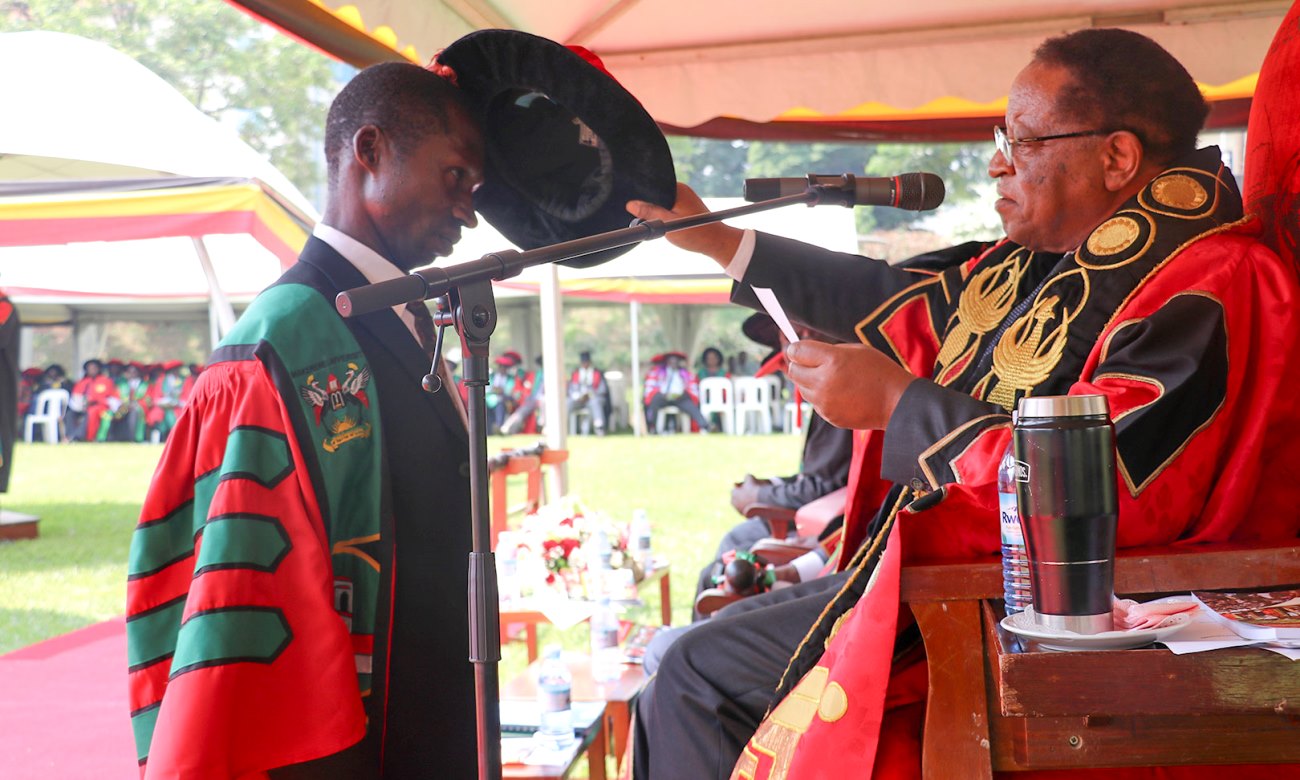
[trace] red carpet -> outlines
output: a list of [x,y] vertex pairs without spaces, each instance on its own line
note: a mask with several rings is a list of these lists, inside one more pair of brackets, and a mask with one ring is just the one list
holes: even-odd
[[126,678],[126,649],[124,619],[116,618],[0,656],[0,776],[7,780],[137,780],[139,776],[127,705]]

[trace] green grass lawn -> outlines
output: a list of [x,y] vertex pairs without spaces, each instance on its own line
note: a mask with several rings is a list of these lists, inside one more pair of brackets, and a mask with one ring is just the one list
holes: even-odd
[[[161,449],[152,445],[110,444],[48,445],[18,444],[9,492],[0,496],[0,507],[41,516],[40,539],[0,544],[0,654],[123,613],[128,540]],[[672,561],[674,623],[688,621],[697,572],[713,552],[721,535],[740,518],[729,505],[730,484],[748,472],[761,476],[796,472],[801,446],[801,437],[776,434],[756,437],[700,436],[570,438],[569,489],[591,507],[605,511],[616,522],[626,522],[634,508],[645,508],[654,527],[654,548]],[[584,626],[560,634],[542,629],[541,642],[559,641],[569,648],[586,646]],[[510,644],[504,651],[502,678],[521,670],[525,662],[521,644]],[[533,444],[536,436],[489,439],[489,451]],[[647,622],[658,614],[657,595],[647,592],[648,606],[630,616]]]

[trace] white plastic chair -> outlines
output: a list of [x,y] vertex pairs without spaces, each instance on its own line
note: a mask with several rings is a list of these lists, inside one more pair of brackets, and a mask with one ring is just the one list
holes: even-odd
[[769,403],[773,430],[781,427],[785,401],[783,397],[784,385],[783,380],[778,376],[770,374],[761,378],[769,385]]
[[802,426],[799,422],[799,418],[796,414],[796,407],[793,401],[785,403],[785,423],[783,431],[790,434],[802,433],[803,429],[807,426],[809,418],[812,412],[812,405],[806,402],[802,402]]
[[604,377],[610,394],[611,406],[609,417],[606,421],[606,431],[611,432],[628,428],[630,417],[627,395],[627,386],[623,372],[618,370],[612,370],[604,372]]
[[740,434],[750,433],[750,419],[757,419],[755,429],[760,432],[770,434],[772,430],[772,420],[770,404],[771,385],[763,378],[743,377],[734,380],[735,394],[735,433]]
[[38,394],[33,402],[33,413],[27,416],[24,426],[24,440],[29,443],[33,441],[33,430],[36,425],[41,425],[43,438],[46,443],[57,444],[61,439],[62,419],[68,405],[70,397],[69,391],[62,389],[49,389]]
[[700,380],[700,410],[707,419],[715,412],[721,416],[723,432],[729,434],[734,432],[734,426],[735,406],[734,402],[735,392],[732,380],[726,377],[709,377]]
[[580,408],[576,408],[570,407],[568,414],[569,416],[569,426],[568,431],[570,435],[577,435],[580,431],[585,435],[590,432],[591,422],[591,415],[590,410],[584,407]]
[[658,410],[656,415],[655,428],[658,433],[662,434],[667,432],[666,423],[669,415],[677,415],[676,433],[690,432],[691,418],[687,413],[674,406],[665,406]]

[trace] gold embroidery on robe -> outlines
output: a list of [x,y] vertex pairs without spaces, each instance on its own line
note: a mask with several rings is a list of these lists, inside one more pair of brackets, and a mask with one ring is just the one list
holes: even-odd
[[1217,174],[1189,167],[1180,167],[1167,170],[1151,182],[1138,196],[1139,205],[1159,215],[1184,220],[1198,220],[1218,211],[1221,192],[1228,188],[1221,178],[1226,170],[1221,166]]
[[1149,214],[1135,210],[1125,210],[1117,214],[1096,228],[1090,235],[1074,260],[1079,267],[1090,270],[1113,270],[1132,264],[1145,257],[1155,243],[1157,230],[1156,224]]
[[[768,715],[744,749],[733,771],[732,777],[752,780],[758,771],[760,754],[773,760],[768,780],[786,780],[789,776],[790,765],[798,742],[817,716],[824,722],[836,722],[848,711],[848,694],[840,684],[829,681],[829,668],[819,665],[809,671],[799,683]],[[826,642],[827,646],[854,610],[851,608],[838,618]],[[867,586],[868,593],[875,582],[875,571]]]
[[940,368],[937,381],[945,385],[952,379],[944,369],[960,364],[958,370],[968,364],[979,344],[979,338],[996,328],[1008,314],[1015,302],[1021,280],[1031,254],[1019,248],[1000,263],[976,272],[965,286],[958,301],[957,314],[946,335],[936,360],[936,366]]
[[[1017,391],[1028,392],[1049,377],[1060,360],[1068,338],[1070,325],[1089,299],[1090,287],[1087,271],[1075,270],[1057,276],[1041,291],[1028,312],[1010,326],[995,346],[992,354],[993,372],[998,379],[985,399],[1010,410],[1015,404]],[[1063,305],[1059,296],[1048,293],[1057,282],[1077,275],[1082,280],[1082,294],[1072,311]]]

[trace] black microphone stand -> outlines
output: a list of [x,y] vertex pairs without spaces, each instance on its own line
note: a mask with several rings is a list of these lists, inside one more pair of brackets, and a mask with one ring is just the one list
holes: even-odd
[[[501,779],[501,750],[498,667],[500,657],[499,601],[494,555],[490,547],[489,476],[487,452],[486,393],[490,337],[498,321],[491,281],[513,277],[527,267],[564,260],[660,237],[669,232],[696,227],[734,217],[800,203],[811,206],[826,203],[851,206],[851,193],[833,187],[811,186],[804,192],[724,210],[671,220],[637,221],[630,227],[522,252],[513,250],[490,253],[477,260],[445,268],[431,267],[414,271],[410,275],[340,292],[336,298],[336,310],[346,318],[447,294],[450,300],[449,311],[440,311],[434,321],[442,329],[454,323],[461,340],[464,365],[463,380],[469,391],[467,410],[469,428],[472,546],[469,562],[470,661],[474,664],[476,685],[476,732],[479,745],[479,780]],[[437,364],[440,348],[423,386],[430,392],[439,391]]]

